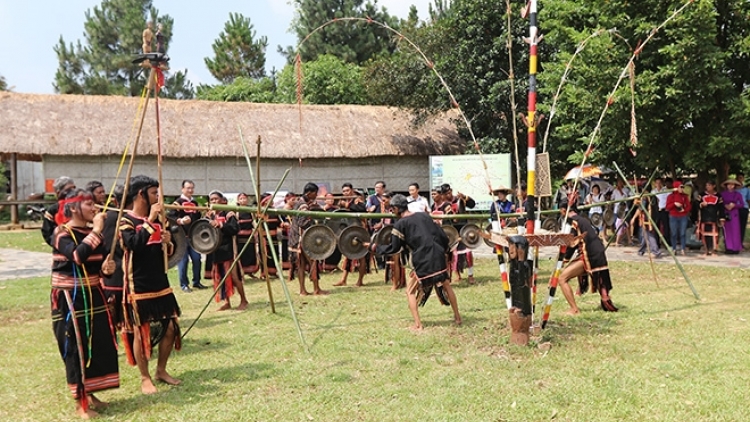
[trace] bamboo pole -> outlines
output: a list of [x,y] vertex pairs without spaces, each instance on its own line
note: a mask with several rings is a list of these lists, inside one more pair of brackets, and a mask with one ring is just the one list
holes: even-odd
[[[259,134],[256,141],[256,176],[253,181],[256,195],[256,200],[258,207],[258,211],[256,215],[256,222],[264,221],[263,227],[258,238],[260,244],[261,254],[261,268],[266,284],[272,313],[276,313],[272,290],[270,282],[270,275],[268,270],[267,251],[267,241],[264,232],[266,226],[260,206],[261,186],[260,159],[261,149],[261,137]],[[243,145],[243,149],[247,155],[247,150],[244,143],[244,139],[241,135]],[[249,165],[249,156],[247,156],[249,170],[252,177],[252,169]],[[283,271],[283,266],[276,271]],[[277,191],[280,186],[279,184]]]
[[115,249],[118,242],[119,234],[119,222],[121,219],[123,214],[126,201],[129,191],[131,177],[138,146],[141,135],[150,96],[150,93],[154,76],[154,69],[151,68],[147,84],[145,99],[145,103],[142,111],[138,129],[136,135],[131,153],[131,156],[126,173],[123,190],[122,200],[118,208],[117,224],[115,226],[114,237],[112,241],[109,254],[108,259],[112,259],[114,255]]
[[[291,297],[283,275],[283,267],[280,263],[275,249],[270,247],[274,263],[278,272],[278,276],[287,300],[291,315],[296,327],[299,338],[308,354],[311,353],[309,349],[298,321]],[[252,168],[244,139],[240,128],[240,137],[247,164],[250,172],[251,178],[254,178]],[[274,190],[273,195],[276,194],[291,170],[289,167],[285,172]],[[265,221],[263,221],[263,226],[266,238],[270,245],[273,243],[268,231],[268,227]],[[270,201],[269,204],[265,207],[261,213],[261,216],[267,211],[270,205]],[[256,193],[259,199],[259,190]]]
[[[162,206],[160,214],[161,223],[163,228],[166,229],[167,223],[166,210],[164,207],[164,189],[162,167],[163,161],[160,126],[159,93],[159,82],[153,80],[148,83],[155,83],[155,89],[153,90],[155,103],[156,124],[157,142],[157,168],[159,188],[158,193],[158,203]],[[168,259],[168,248],[162,247],[163,254],[164,270],[166,274],[169,270]]]
[[[700,296],[691,281],[684,268],[674,253],[672,249],[668,245],[663,235],[649,213],[645,212],[646,217],[648,218],[662,242],[668,252],[675,262],[676,265],[686,281],[694,296],[697,300],[701,300]],[[627,184],[627,179],[622,172],[615,162],[614,165],[617,171],[626,182]]]

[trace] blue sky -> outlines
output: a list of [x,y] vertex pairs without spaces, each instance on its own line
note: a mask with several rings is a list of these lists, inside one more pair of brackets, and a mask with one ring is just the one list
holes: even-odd
[[[83,40],[83,27],[85,11],[101,4],[101,0],[0,0],[0,72],[14,92],[29,93],[54,93],[52,84],[57,66],[57,59],[53,49],[61,35],[67,43]],[[169,14],[175,21],[173,38],[169,49],[171,69],[187,69],[189,78],[196,86],[200,83],[217,84],[205,66],[203,59],[213,55],[211,45],[222,30],[230,12],[238,12],[250,18],[258,36],[267,36],[269,43],[266,65],[267,71],[274,67],[280,70],[284,65],[284,58],[276,52],[278,46],[296,45],[296,37],[288,32],[295,10],[288,0],[254,0],[236,1],[218,0],[206,1],[184,0],[154,0],[153,4],[161,14]],[[404,18],[408,15],[410,5],[416,5],[421,19],[426,19],[428,6],[433,0],[378,0],[378,5],[385,7],[391,15]]]

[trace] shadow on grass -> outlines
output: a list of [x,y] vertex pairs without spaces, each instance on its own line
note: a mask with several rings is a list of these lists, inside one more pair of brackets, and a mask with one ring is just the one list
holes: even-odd
[[[548,325],[542,332],[543,341],[554,341],[559,343],[571,341],[575,341],[575,337],[596,337],[611,334],[613,326],[620,325],[615,313],[605,313],[601,311],[587,312],[586,311],[576,316],[567,316],[557,319],[550,318]],[[620,312],[627,311],[621,307]]]
[[215,351],[220,349],[224,349],[230,346],[230,344],[223,341],[218,341],[214,339],[206,338],[191,338],[189,336],[182,340],[182,350],[174,352],[179,356],[184,356],[199,353],[204,353],[208,351]]
[[[325,335],[333,329],[335,328],[344,326],[344,324],[335,324],[341,317],[343,313],[343,309],[339,307],[338,311],[332,319],[328,323],[315,327],[321,331],[313,338],[310,346],[312,347],[316,346],[323,337]],[[351,324],[345,324],[348,325],[353,325]]]
[[277,371],[276,366],[266,363],[246,363],[241,365],[191,370],[176,374],[183,382],[177,386],[169,386],[163,383],[157,382],[156,386],[158,391],[155,395],[142,395],[136,386],[127,387],[134,390],[134,394],[124,399],[116,399],[109,402],[110,406],[104,410],[103,415],[113,415],[140,410],[153,406],[157,407],[163,402],[167,402],[171,405],[186,405],[204,401],[209,402],[215,400],[217,394],[224,390],[232,390],[232,384],[240,384],[273,377]]

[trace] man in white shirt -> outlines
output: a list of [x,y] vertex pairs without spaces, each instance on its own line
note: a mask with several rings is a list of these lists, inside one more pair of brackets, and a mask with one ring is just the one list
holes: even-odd
[[408,210],[412,213],[421,212],[425,212],[429,213],[430,208],[428,200],[424,197],[419,194],[419,187],[418,183],[414,182],[409,185],[408,189],[409,193],[409,197],[407,199],[408,206]]
[[667,198],[671,192],[671,188],[664,185],[662,178],[659,177],[654,180],[652,193],[655,193],[658,201],[658,211],[656,214],[656,223],[667,242],[670,242],[669,213],[666,209]]

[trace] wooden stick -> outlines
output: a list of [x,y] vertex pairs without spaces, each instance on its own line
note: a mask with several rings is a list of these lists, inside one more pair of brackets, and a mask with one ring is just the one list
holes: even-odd
[[129,192],[130,182],[131,177],[138,146],[141,135],[150,96],[151,85],[154,75],[154,71],[152,67],[149,76],[149,81],[147,85],[147,90],[145,98],[145,102],[141,116],[139,125],[135,140],[134,141],[130,159],[126,173],[124,184],[122,199],[118,209],[117,223],[115,225],[114,237],[110,249],[108,259],[112,259],[114,255],[115,249],[118,242],[119,234],[119,223],[123,214],[127,196]]
[[[263,273],[271,306],[272,313],[275,313],[275,306],[270,280],[270,276],[267,263],[267,242],[264,229],[261,233],[260,239],[263,247],[262,250],[263,267],[264,271]],[[259,134],[256,141],[257,146],[256,151],[256,172],[255,183],[256,201],[260,206],[261,184],[260,162],[261,148],[261,137]],[[263,220],[263,228],[268,227],[259,206],[256,220],[259,224]],[[283,272],[283,264],[281,268],[276,271]],[[252,176],[252,169],[250,169],[251,174]]]
[[[164,207],[164,189],[162,173],[162,150],[161,141],[160,122],[159,99],[158,95],[159,91],[158,81],[154,81],[155,86],[154,93],[156,118],[157,146],[157,160],[158,182],[160,187],[158,191],[158,203],[162,206],[160,216],[163,229],[166,229],[167,223],[166,210]],[[162,247],[163,252],[164,270],[166,274],[169,270],[168,261],[168,248]]]

